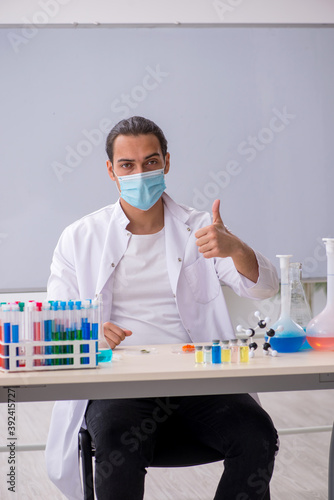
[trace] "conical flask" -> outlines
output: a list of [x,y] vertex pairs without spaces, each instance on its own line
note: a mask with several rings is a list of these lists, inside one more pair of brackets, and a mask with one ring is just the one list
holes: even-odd
[[[305,293],[302,282],[302,264],[298,262],[294,262],[289,264],[289,271],[290,293],[290,316],[293,321],[303,328],[306,333],[306,327],[311,320],[312,316],[309,304],[306,298]],[[301,349],[310,349],[311,347],[306,340]]]
[[312,347],[317,350],[334,350],[334,238],[323,238],[326,247],[327,263],[327,302],[323,311],[312,319],[307,326],[306,330],[307,340]]
[[[304,343],[306,338],[305,330],[290,318],[290,294],[289,271],[289,262],[292,255],[276,255],[280,260],[281,284],[281,310],[279,319],[271,326],[276,332],[275,336],[270,339],[270,344],[275,351],[285,353],[298,351]],[[276,331],[280,325],[284,327],[284,331]]]

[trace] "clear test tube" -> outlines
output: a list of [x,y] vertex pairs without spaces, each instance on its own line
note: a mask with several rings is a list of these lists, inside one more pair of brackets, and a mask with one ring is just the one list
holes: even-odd
[[35,302],[30,300],[27,304],[27,314],[26,319],[27,317],[26,328],[27,326],[26,338],[27,340],[32,341],[34,340],[33,331],[33,314],[35,306]]
[[97,296],[98,304],[98,316],[99,314],[98,323],[98,339],[100,340],[104,340],[103,323],[103,303],[102,294],[100,294]]
[[212,362],[212,347],[211,345],[208,345],[204,346],[204,363],[207,364],[211,364]]
[[230,340],[231,356],[231,362],[234,363],[238,363],[239,361],[239,350],[238,339],[232,339]]

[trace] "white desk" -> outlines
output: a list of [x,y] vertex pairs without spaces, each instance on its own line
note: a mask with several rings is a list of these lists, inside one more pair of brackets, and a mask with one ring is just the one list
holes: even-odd
[[334,352],[303,351],[289,354],[280,354],[276,357],[264,357],[260,351],[256,351],[256,357],[250,360],[248,364],[212,365],[206,366],[196,365],[194,353],[185,353],[177,354],[171,351],[181,350],[181,346],[169,345],[145,346],[151,350],[151,354],[140,354],[141,347],[118,348],[115,352],[122,358],[106,365],[102,365],[95,369],[87,369],[10,373],[0,373],[0,402],[7,402],[8,387],[15,388],[16,402],[65,400],[70,399],[94,399],[134,397],[190,395],[230,393],[290,391],[301,390],[334,389]]
[[[159,396],[191,395],[254,392],[265,392],[328,389],[334,389],[334,352],[303,351],[289,354],[281,354],[276,357],[264,357],[261,352],[256,352],[256,357],[250,360],[248,364],[212,365],[206,366],[196,365],[194,353],[183,353],[177,354],[172,351],[181,350],[181,346],[169,345],[145,347],[152,350],[148,355],[140,353],[141,347],[119,348],[115,351],[122,359],[115,359],[109,364],[100,366],[95,369],[87,369],[10,373],[0,373],[0,402],[8,403],[8,387],[15,391],[15,402],[64,400],[69,399],[92,399]],[[329,464],[329,500],[334,500],[334,433],[332,433]]]

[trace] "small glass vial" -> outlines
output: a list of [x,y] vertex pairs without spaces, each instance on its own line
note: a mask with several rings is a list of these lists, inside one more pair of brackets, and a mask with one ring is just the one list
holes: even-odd
[[220,340],[213,340],[212,347],[212,364],[220,364],[221,362],[221,351]]
[[231,362],[231,352],[229,340],[223,340],[222,342],[221,353],[222,363],[227,364]]
[[248,363],[249,359],[249,351],[248,340],[246,339],[241,339],[240,352],[240,363]]
[[208,345],[204,346],[204,363],[207,364],[211,364],[212,362],[212,346],[206,346]]
[[231,358],[231,362],[234,363],[238,363],[239,361],[239,350],[238,339],[232,339],[230,340]]
[[195,360],[196,364],[202,364],[204,363],[204,359],[203,346],[195,346]]

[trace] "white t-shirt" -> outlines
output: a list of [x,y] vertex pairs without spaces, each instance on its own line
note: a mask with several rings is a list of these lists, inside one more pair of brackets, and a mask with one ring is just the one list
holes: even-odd
[[164,227],[159,233],[140,235],[132,234],[126,251],[116,268],[114,272],[113,299],[110,321],[119,326],[134,332],[123,341],[122,345],[160,344],[165,343],[183,343],[192,342],[181,321],[174,296],[171,289],[167,268],[165,246],[165,232]]

